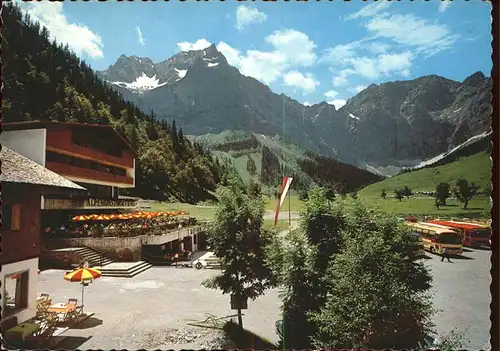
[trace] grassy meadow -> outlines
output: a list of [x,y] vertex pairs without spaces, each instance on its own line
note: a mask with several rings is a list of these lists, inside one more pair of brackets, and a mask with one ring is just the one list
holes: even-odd
[[[454,186],[455,181],[461,177],[465,177],[469,182],[475,182],[482,190],[488,189],[491,181],[491,162],[488,153],[482,152],[471,156],[465,157],[446,165],[417,170],[391,177],[363,188],[358,193],[358,198],[368,207],[372,208],[377,212],[391,213],[402,216],[411,215],[426,215],[448,217],[490,218],[491,205],[489,196],[483,195],[477,195],[469,202],[468,209],[463,210],[463,204],[454,199],[448,199],[447,204],[436,210],[433,197],[422,195],[416,195],[400,201],[394,198],[394,189],[401,188],[408,186],[414,191],[434,191],[437,184],[441,182],[447,182]],[[213,218],[214,207],[179,203],[152,203],[152,211],[184,210],[200,220],[208,220]],[[301,210],[303,202],[298,199],[298,194],[294,191],[290,191],[290,210],[294,212]],[[266,211],[275,211],[278,201],[275,197],[264,196]],[[283,230],[288,227],[288,220],[282,220],[278,225],[278,229]],[[289,209],[289,201],[287,197],[281,210],[286,213]],[[238,164],[242,171],[246,164],[246,155]],[[388,196],[385,200],[379,195],[384,188]],[[268,219],[264,221],[266,226],[272,226],[272,220]],[[254,156],[258,169],[261,166],[255,153]]]
[[447,182],[453,187],[457,179],[462,177],[466,178],[469,182],[473,182],[479,186],[481,191],[489,188],[491,181],[491,164],[490,157],[485,151],[471,156],[461,158],[454,162],[445,165],[416,170],[391,177],[379,182],[369,185],[358,192],[359,196],[365,198],[376,196],[380,197],[382,189],[386,190],[388,196],[392,196],[395,189],[402,188],[406,185],[414,191],[435,191],[436,185],[442,182]]

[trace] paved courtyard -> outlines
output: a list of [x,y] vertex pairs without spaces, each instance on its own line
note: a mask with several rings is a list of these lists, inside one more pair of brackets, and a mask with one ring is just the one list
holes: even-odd
[[490,271],[491,265],[490,261],[491,251],[470,249],[466,248],[462,258],[452,258],[452,263],[442,262],[440,257],[428,253],[432,258],[426,261],[433,274],[434,307],[439,310],[434,319],[440,333],[448,333],[453,329],[466,334],[466,338],[470,341],[470,345],[463,345],[468,349],[488,349],[490,334],[490,311],[491,295],[490,291],[491,277]]
[[[199,349],[203,347],[196,340],[188,344],[172,344],[162,338],[161,334],[167,334],[173,329],[186,328],[189,321],[199,321],[206,318],[205,312],[221,317],[235,314],[230,308],[230,298],[216,290],[207,289],[199,285],[201,281],[217,273],[217,270],[198,270],[190,268],[154,267],[133,278],[117,278],[101,277],[85,289],[84,302],[85,310],[96,313],[86,326],[70,330],[64,334],[71,336],[56,348],[105,349],[171,349]],[[276,291],[270,291],[264,296],[250,302],[243,318],[244,327],[272,342],[278,341],[274,331],[274,321],[279,318],[279,299]],[[81,300],[81,284],[63,281],[64,270],[47,270],[40,273],[39,292],[49,292],[53,302],[65,302],[69,298],[74,297]],[[204,328],[192,327],[203,332]]]
[[[200,286],[200,281],[218,272],[210,270],[198,270],[187,268],[155,267],[133,278],[118,278],[102,277],[85,289],[85,310],[95,312],[94,316],[80,326],[65,333],[69,337],[56,348],[72,349],[76,348],[85,349],[199,349],[208,345],[202,343],[204,329],[187,326],[187,322],[206,319],[205,313],[210,313],[220,317],[234,314],[230,309],[229,296]],[[490,251],[472,250],[463,254],[470,259],[452,259],[453,263],[441,262],[436,255],[425,261],[432,270],[434,278],[434,296],[435,308],[440,310],[434,319],[440,333],[446,333],[455,328],[466,333],[471,344],[466,346],[471,349],[487,348],[489,337],[490,294],[489,287],[491,280],[489,270]],[[274,328],[274,321],[279,318],[280,303],[277,292],[273,290],[254,301],[249,301],[249,309],[244,312],[243,322],[246,329],[274,343],[278,341]],[[59,270],[47,270],[40,273],[39,292],[49,292],[54,303],[67,301],[71,296],[81,300],[81,285],[64,281],[63,276],[64,272]],[[164,335],[183,328],[193,328],[200,331],[200,337],[185,343],[174,343]]]

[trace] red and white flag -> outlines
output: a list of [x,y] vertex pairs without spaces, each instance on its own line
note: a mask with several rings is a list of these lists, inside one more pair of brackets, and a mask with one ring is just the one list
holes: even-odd
[[276,226],[278,220],[279,214],[281,207],[282,206],[287,194],[293,178],[289,177],[284,177],[282,183],[280,196],[275,216],[274,225]]

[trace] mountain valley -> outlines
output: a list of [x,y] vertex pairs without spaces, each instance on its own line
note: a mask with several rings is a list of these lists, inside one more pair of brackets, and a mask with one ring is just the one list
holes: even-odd
[[406,167],[410,167],[450,150],[473,136],[489,131],[491,110],[491,79],[486,77],[480,72],[474,73],[461,83],[435,75],[425,76],[412,80],[373,84],[351,98],[339,110],[325,101],[308,107],[282,94],[275,94],[265,85],[253,78],[242,75],[236,68],[231,66],[214,44],[204,50],[181,52],[169,59],[158,63],[153,63],[149,58],[120,56],[116,63],[98,74],[126,99],[146,112],[153,111],[159,119],[176,120],[186,134],[200,136],[208,133],[217,134],[227,130],[242,130],[271,137],[284,134],[285,141],[292,141],[302,149],[340,160],[377,173],[391,175]]

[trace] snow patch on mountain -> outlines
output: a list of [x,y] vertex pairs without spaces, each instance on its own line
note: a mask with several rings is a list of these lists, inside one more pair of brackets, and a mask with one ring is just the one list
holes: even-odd
[[177,72],[179,79],[176,81],[178,81],[182,79],[186,76],[187,72],[187,70],[180,70],[176,68],[175,69],[176,73]]
[[141,93],[155,89],[162,86],[166,84],[166,82],[160,84],[158,79],[155,74],[153,77],[149,77],[143,72],[141,76],[137,77],[136,80],[131,83],[123,82],[109,82],[111,83],[128,89],[137,92]]
[[413,167],[410,168],[412,169],[418,169],[427,166],[431,165],[441,160],[450,154],[457,151],[458,150],[479,140],[487,137],[491,135],[491,132],[485,132],[480,134],[479,134],[472,137],[467,140],[463,143],[448,151],[430,159],[421,162],[417,165]]
[[349,117],[356,120],[360,120],[360,118],[356,116],[351,113],[349,113]]
[[206,66],[211,67],[215,67],[219,65],[219,63],[208,63],[208,65]]

